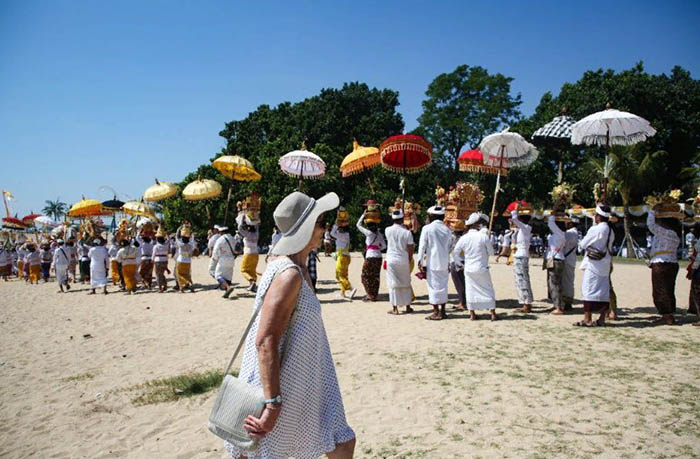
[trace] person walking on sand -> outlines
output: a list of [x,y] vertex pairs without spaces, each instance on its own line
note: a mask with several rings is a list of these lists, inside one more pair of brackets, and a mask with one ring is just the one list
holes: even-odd
[[441,320],[447,317],[445,309],[448,298],[450,247],[451,231],[444,223],[445,210],[443,206],[437,205],[428,208],[428,217],[431,222],[423,227],[420,234],[417,261],[419,269],[425,273],[428,289],[429,302],[433,308],[433,314],[426,317],[426,320]]
[[153,249],[152,260],[154,264],[156,279],[158,285],[159,293],[164,293],[167,289],[167,280],[165,276],[165,273],[171,274],[168,265],[168,256],[170,245],[167,235],[160,225],[156,233],[156,243]]
[[377,301],[380,284],[380,279],[382,260],[382,252],[386,247],[386,242],[376,222],[367,222],[365,227],[365,219],[367,212],[365,211],[358,220],[356,224],[357,229],[365,236],[365,259],[363,264],[361,277],[362,283],[365,289],[366,295],[363,301]]
[[153,263],[152,259],[154,244],[151,238],[152,233],[146,234],[137,236],[137,241],[139,245],[140,254],[139,273],[142,282],[145,288],[149,290],[152,288],[153,278]]
[[40,276],[41,270],[41,257],[40,253],[36,249],[36,245],[32,242],[28,242],[26,245],[27,250],[27,254],[24,261],[25,267],[25,271],[28,266],[28,277],[30,284],[38,284]]
[[244,238],[243,243],[243,256],[241,262],[241,272],[244,277],[249,283],[248,291],[256,292],[257,288],[257,267],[259,259],[259,252],[258,245],[260,221],[251,219],[247,212],[243,212],[242,204],[239,204],[236,219],[238,233]]
[[130,295],[135,291],[137,283],[136,274],[140,259],[140,250],[132,245],[129,237],[125,237],[119,241],[120,249],[117,254],[117,259],[122,268],[122,274],[124,281],[126,294]]
[[112,237],[112,242],[109,247],[108,252],[110,259],[110,267],[112,284],[115,286],[119,286],[122,290],[124,287],[123,279],[121,272],[121,266],[117,258],[117,255],[119,251],[119,245],[115,236]]
[[210,231],[210,233],[207,242],[207,255],[211,257],[213,253],[216,242],[220,236],[219,231],[221,226],[215,225]]
[[562,294],[564,305],[564,311],[571,311],[573,308],[574,294],[575,270],[577,259],[578,235],[578,231],[576,227],[577,220],[572,217],[570,222],[566,222],[565,242],[564,249],[564,269],[562,275]]
[[217,239],[212,252],[209,267],[209,272],[219,285],[219,288],[224,290],[223,298],[228,298],[233,291],[232,278],[236,255],[234,251],[235,241],[228,227],[220,226]]
[[337,214],[336,224],[332,226],[331,237],[335,240],[336,252],[336,269],[335,271],[336,279],[341,289],[340,296],[347,299],[346,292],[350,290],[349,300],[352,300],[357,290],[353,289],[348,277],[348,272],[351,259],[349,252],[350,244],[350,240],[348,214],[344,207],[341,206]]
[[393,309],[389,311],[389,314],[399,315],[399,307],[405,306],[405,313],[414,312],[410,305],[412,300],[411,281],[409,262],[413,259],[414,247],[413,234],[403,225],[404,213],[400,208],[391,212],[393,224],[385,229],[385,233],[387,244],[386,259],[385,264],[387,285],[389,290],[389,299]]
[[94,243],[93,247],[89,250],[88,255],[90,258],[90,276],[91,290],[88,294],[95,294],[97,288],[103,288],[103,293],[108,295],[107,286],[107,280],[109,257],[108,251],[104,245],[105,241],[101,238],[97,238],[92,242]]
[[57,246],[53,256],[53,267],[59,287],[59,293],[64,293],[64,286],[66,291],[71,289],[70,285],[68,281],[68,268],[70,260],[70,256],[64,246],[64,239],[57,239]]
[[[502,257],[509,258],[511,250],[511,243],[512,231],[510,228],[504,232],[502,236],[502,245],[500,251],[496,257],[495,262],[498,263],[501,256]],[[500,241],[500,236],[499,239]]]
[[659,320],[653,321],[654,325],[672,325],[676,322],[674,316],[676,309],[675,284],[679,269],[677,251],[680,244],[681,223],[679,219],[666,216],[662,213],[658,214],[662,217],[657,219],[657,211],[649,210],[647,217],[647,226],[649,230],[654,235],[650,257],[652,288],[654,305],[661,316]]
[[478,213],[472,213],[466,222],[467,231],[457,243],[454,250],[455,256],[455,262],[457,269],[463,269],[465,277],[465,295],[471,320],[478,320],[476,311],[489,309],[492,321],[497,320],[495,294],[489,270],[488,263],[489,258],[494,252],[488,236],[480,232],[480,217]]
[[0,247],[0,277],[2,277],[4,281],[8,281],[8,279],[12,273],[12,255],[9,248],[9,244]]
[[458,241],[464,233],[465,227],[465,222],[462,220],[458,220],[453,223],[452,232],[450,243],[450,260],[449,269],[451,277],[457,291],[458,297],[458,304],[453,308],[458,311],[466,311],[465,282],[463,270],[456,267],[454,249]]
[[228,443],[224,444],[232,457],[279,458],[315,458],[325,455],[332,459],[348,459],[353,457],[355,445],[355,433],[347,423],[333,358],[323,322],[320,303],[311,287],[306,261],[311,250],[319,248],[322,242],[323,226],[323,214],[337,206],[339,201],[336,193],[330,193],[317,200],[296,191],[282,200],[273,213],[275,221],[284,235],[275,247],[272,255],[276,257],[269,263],[262,277],[253,308],[260,311],[255,318],[245,340],[245,348],[238,379],[261,389],[265,404],[260,417],[248,416],[242,426],[260,443],[253,454]]
[[195,245],[195,241],[192,235],[189,223],[184,223],[177,230],[175,238],[177,250],[176,257],[176,265],[175,272],[177,287],[180,293],[184,293],[185,289],[189,288],[191,292],[195,291],[192,280],[191,273],[191,259]]
[[529,214],[520,216],[520,206],[516,203],[516,208],[511,211],[511,218],[512,222],[517,228],[513,241],[515,248],[515,252],[513,256],[513,261],[515,284],[518,295],[518,301],[521,307],[516,311],[524,313],[532,313],[532,308],[533,296],[529,271],[529,261],[530,246],[532,234],[532,228],[529,224],[531,216]]
[[[608,222],[611,216],[610,206],[603,204],[597,204],[595,212],[594,223],[580,242],[578,246],[581,251],[586,253],[581,267],[584,271],[582,282],[582,294],[584,301],[584,319],[573,324],[577,326],[605,326],[605,318],[610,305],[610,275],[613,245],[615,237],[614,233]],[[600,312],[599,318],[594,322],[592,318],[592,312]]]
[[325,255],[326,257],[330,257],[333,250],[333,244],[330,232],[331,232],[331,227],[330,223],[326,223],[323,238],[323,243]]
[[548,290],[554,307],[552,314],[556,315],[560,315],[564,314],[564,304],[562,282],[565,260],[564,250],[566,241],[565,232],[565,224],[569,217],[557,214],[548,216],[547,223],[551,233],[548,236],[548,248],[545,256],[547,273]]

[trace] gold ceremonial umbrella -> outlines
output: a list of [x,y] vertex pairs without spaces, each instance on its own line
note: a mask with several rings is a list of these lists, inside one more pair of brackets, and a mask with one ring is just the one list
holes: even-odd
[[129,201],[123,205],[122,210],[125,214],[133,215],[151,217],[155,217],[155,213],[152,208],[142,201]]
[[199,179],[188,184],[182,192],[183,198],[189,201],[197,201],[216,198],[220,196],[222,192],[222,186],[217,182],[210,179]]
[[155,185],[150,186],[144,193],[143,198],[146,201],[151,202],[155,202],[163,200],[171,197],[177,194],[178,189],[173,183],[162,181],[162,182],[155,178]]
[[213,161],[213,166],[226,177],[238,181],[258,181],[261,179],[261,175],[255,170],[251,162],[246,159],[239,156],[222,156]]
[[96,216],[102,215],[109,214],[104,212],[103,208],[102,203],[96,200],[88,199],[83,199],[72,206],[68,213],[68,217],[73,217]]
[[345,157],[340,166],[340,169],[343,177],[362,172],[377,165],[381,162],[381,158],[379,154],[379,149],[375,147],[368,147],[362,146],[355,140],[353,140],[353,151]]

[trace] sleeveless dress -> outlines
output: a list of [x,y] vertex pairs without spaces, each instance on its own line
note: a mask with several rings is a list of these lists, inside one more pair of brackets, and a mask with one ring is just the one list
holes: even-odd
[[[356,435],[347,423],[334,365],[321,313],[320,302],[304,278],[299,294],[298,301],[280,345],[281,364],[280,380],[282,407],[274,429],[261,440],[255,452],[242,451],[226,441],[225,446],[234,458],[243,455],[251,459],[265,459],[294,457],[298,459],[317,458],[335,449],[337,444],[352,440]],[[261,313],[254,322],[246,339],[239,378],[255,386],[262,387],[259,370],[257,350],[255,344]],[[254,304],[253,310],[262,304],[266,292],[276,275],[288,269],[299,269],[289,258],[280,258],[270,263],[261,279]]]

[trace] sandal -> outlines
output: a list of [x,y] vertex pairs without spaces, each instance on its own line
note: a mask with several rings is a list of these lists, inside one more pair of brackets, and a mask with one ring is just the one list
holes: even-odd
[[584,321],[579,321],[574,323],[573,322],[573,326],[582,327],[589,327],[596,326],[592,324],[594,323],[588,323]]
[[442,318],[440,315],[436,315],[432,314],[434,315],[430,315],[425,318],[426,320],[430,320],[437,321],[442,320]]

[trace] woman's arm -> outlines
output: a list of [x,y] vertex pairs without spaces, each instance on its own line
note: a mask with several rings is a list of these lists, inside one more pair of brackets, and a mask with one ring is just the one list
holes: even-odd
[[[296,269],[288,269],[275,277],[266,294],[262,305],[260,321],[255,343],[258,354],[258,363],[264,396],[267,400],[281,395],[280,386],[280,363],[279,346],[297,302],[298,296],[303,280]],[[267,405],[259,419],[249,415],[243,425],[254,438],[261,438],[273,429],[279,414],[279,406]]]

